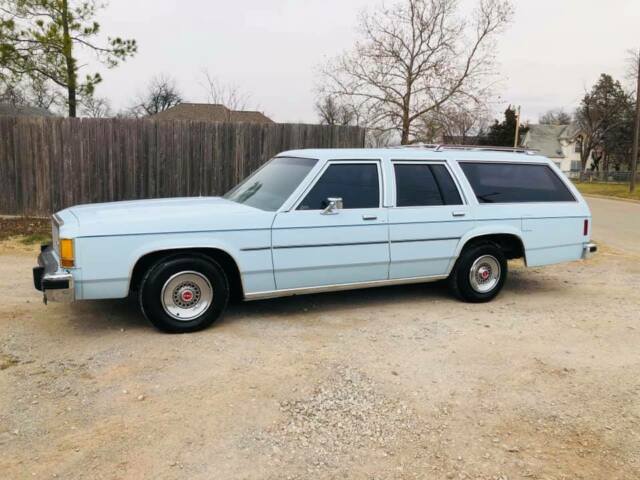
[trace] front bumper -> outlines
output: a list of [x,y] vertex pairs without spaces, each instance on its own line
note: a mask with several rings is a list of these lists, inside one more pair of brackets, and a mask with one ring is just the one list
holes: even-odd
[[582,258],[585,259],[591,258],[597,251],[598,249],[597,245],[593,243],[588,243],[583,246],[583,251]]
[[48,301],[59,302],[73,302],[75,299],[75,294],[73,277],[71,273],[61,268],[56,253],[51,245],[42,245],[40,254],[38,257],[38,266],[33,268],[33,273],[34,285],[36,289],[43,292],[43,298],[45,305]]

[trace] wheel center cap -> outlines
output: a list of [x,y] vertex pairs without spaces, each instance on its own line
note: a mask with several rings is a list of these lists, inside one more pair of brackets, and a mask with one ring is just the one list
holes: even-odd
[[181,299],[185,302],[189,302],[193,299],[194,295],[192,291],[190,290],[184,290],[181,294]]
[[483,281],[484,281],[488,280],[490,276],[490,272],[488,268],[484,268],[480,270],[480,276]]

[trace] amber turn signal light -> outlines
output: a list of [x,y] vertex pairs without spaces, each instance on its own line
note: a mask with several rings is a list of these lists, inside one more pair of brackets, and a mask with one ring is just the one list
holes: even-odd
[[74,247],[72,239],[60,239],[60,254],[61,266],[67,268],[74,267]]

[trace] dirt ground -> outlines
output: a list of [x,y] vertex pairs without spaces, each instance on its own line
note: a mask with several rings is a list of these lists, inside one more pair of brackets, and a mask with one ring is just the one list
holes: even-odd
[[47,218],[21,217],[14,217],[0,216],[0,242],[19,235],[24,237],[21,239],[22,243],[29,243],[29,240],[37,238],[35,237],[46,239],[50,238],[51,230],[51,220]]
[[0,477],[8,479],[37,478],[90,479],[546,479],[640,479],[640,258],[606,249],[592,260],[528,271],[514,263],[505,291],[492,304],[470,305],[454,301],[442,285],[417,285],[272,300],[231,306],[225,318],[207,331],[189,335],[164,335],[151,328],[128,300],[44,306],[30,282],[36,247],[4,242],[0,248]]

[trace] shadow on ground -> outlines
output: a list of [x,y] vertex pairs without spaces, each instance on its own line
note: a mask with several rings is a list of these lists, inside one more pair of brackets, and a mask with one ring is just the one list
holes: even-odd
[[[285,320],[290,317],[313,311],[313,315],[342,315],[356,312],[362,308],[391,307],[395,306],[399,308],[425,302],[450,302],[453,309],[459,302],[448,289],[445,281],[429,283],[402,285],[287,297],[247,302],[236,301],[230,304],[222,320],[217,323],[218,326],[242,322],[264,321],[266,317]],[[69,318],[74,329],[81,332],[93,333],[97,331],[118,329],[135,330],[150,329],[151,327],[139,310],[136,298],[131,297],[123,300],[108,300],[81,302],[69,306]],[[568,288],[566,284],[555,278],[541,275],[537,272],[517,269],[511,272],[504,291],[497,301],[507,297],[536,294]]]

